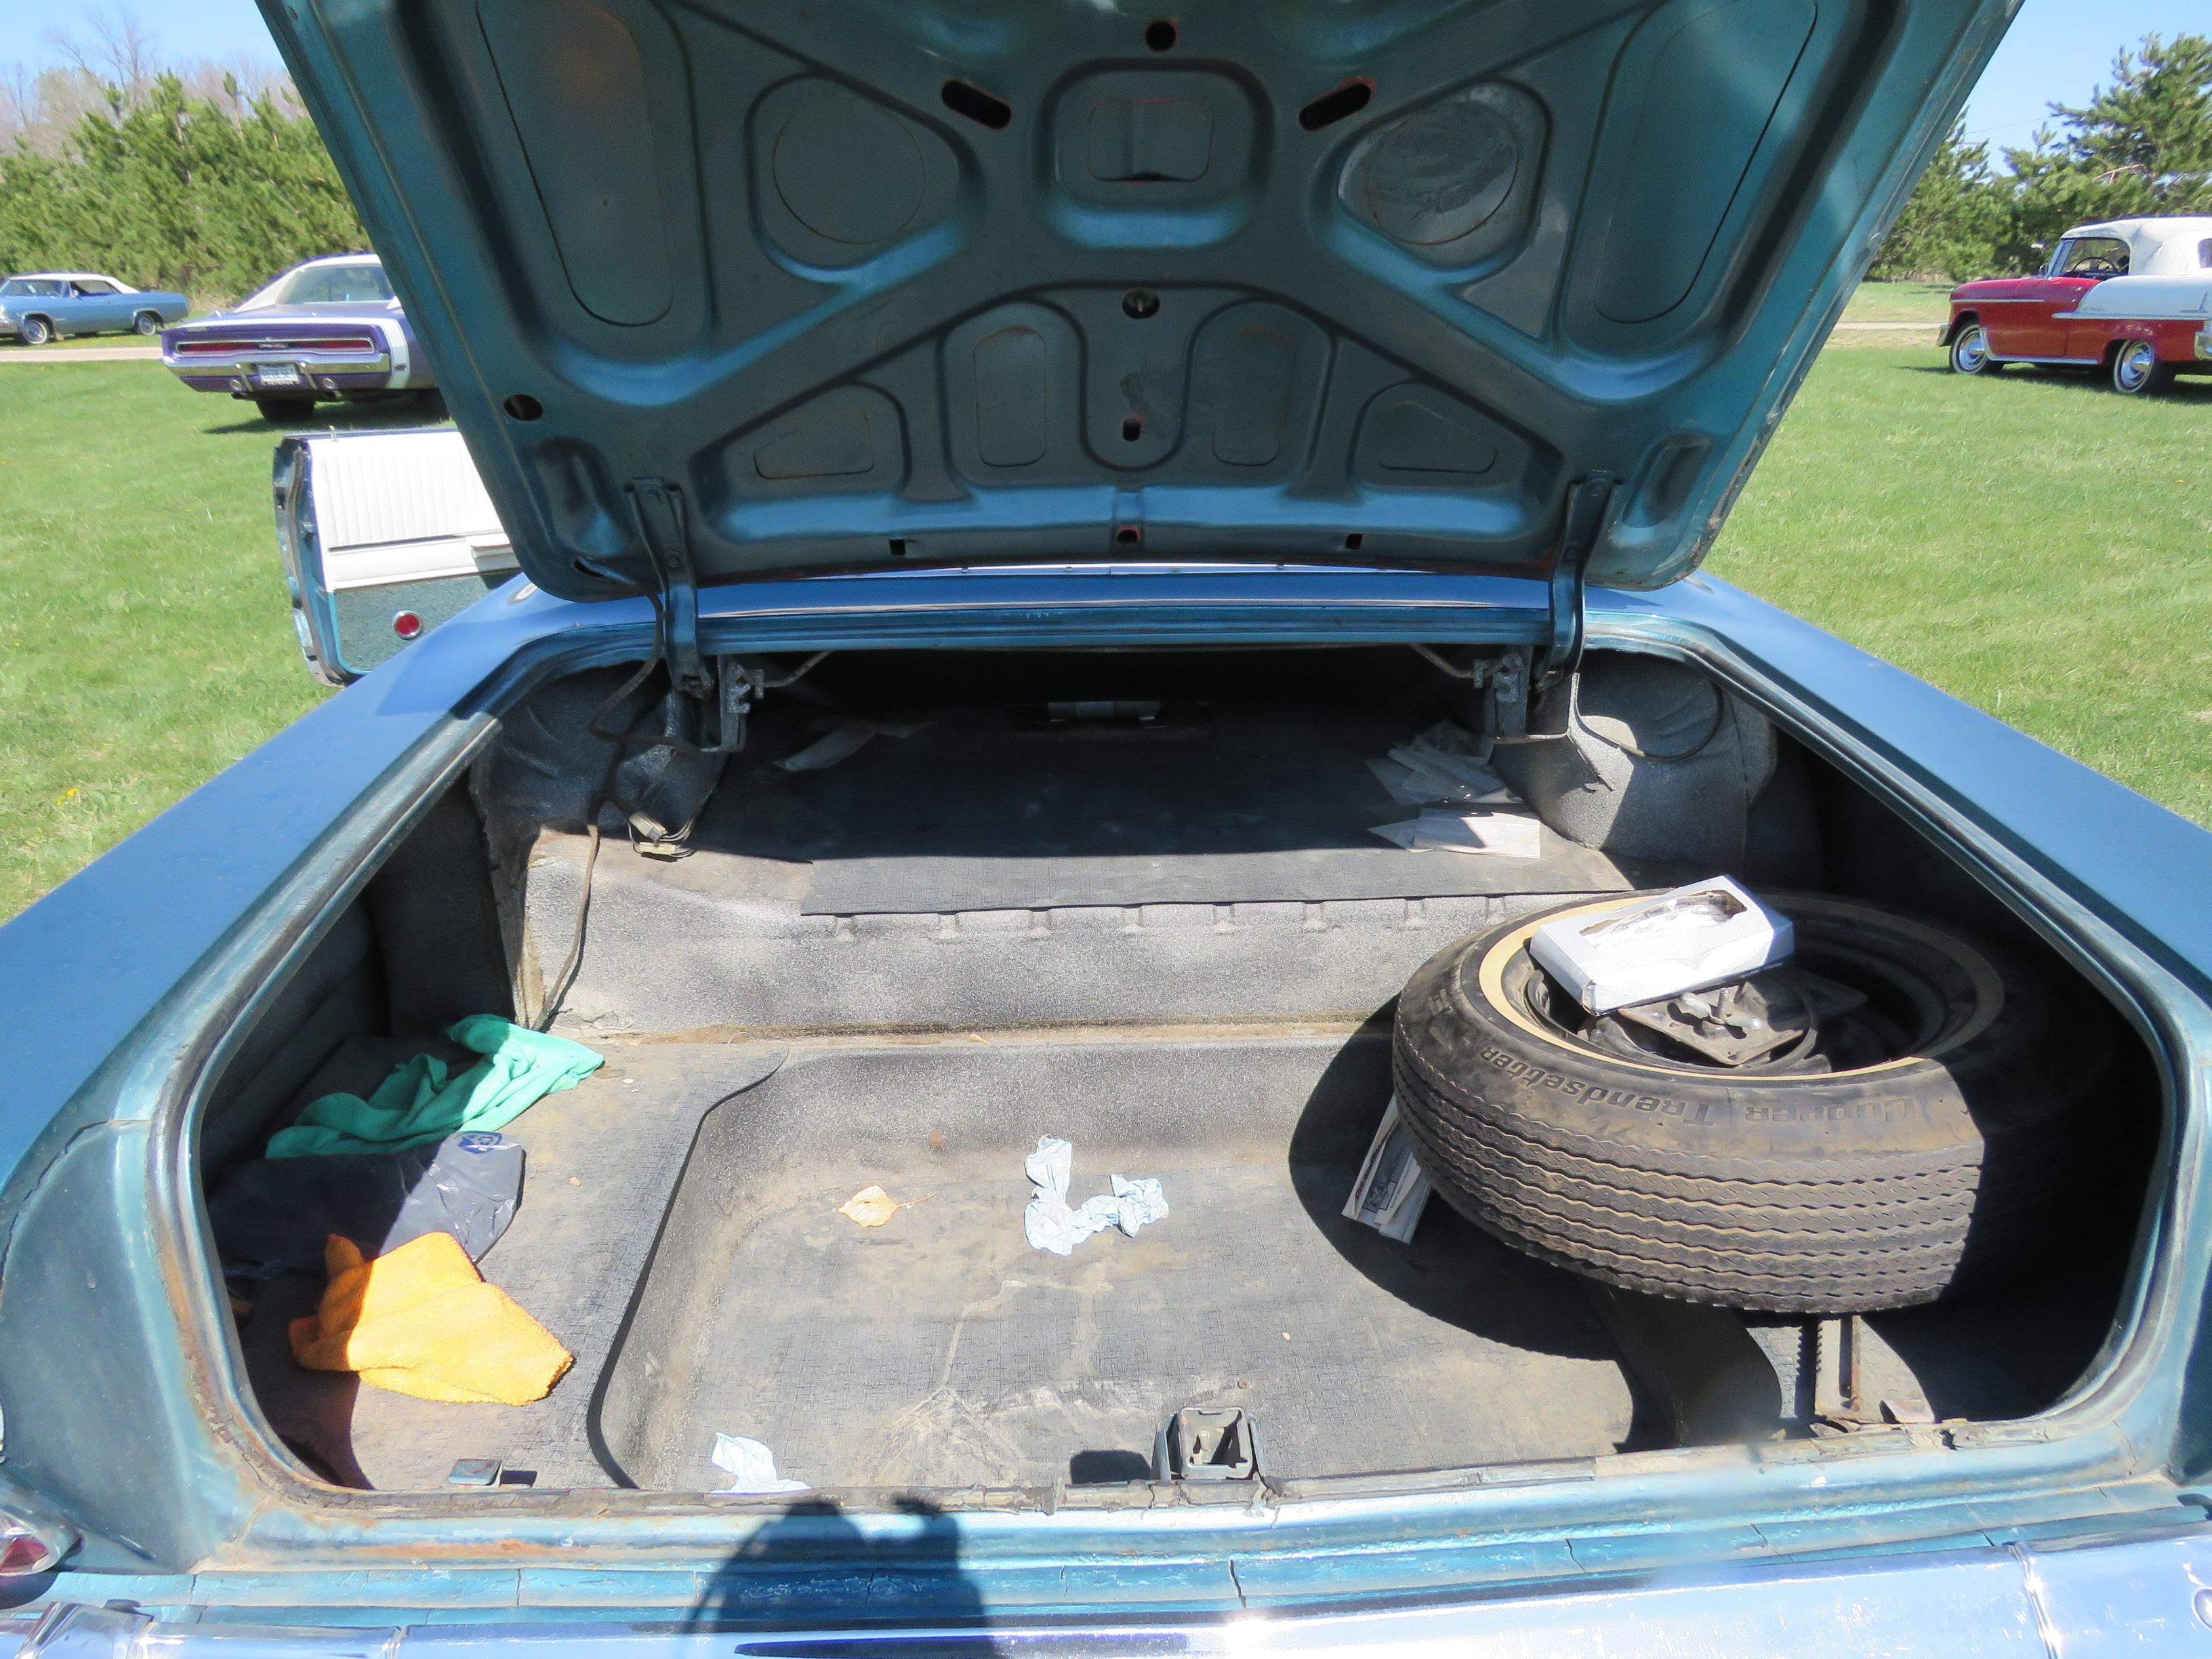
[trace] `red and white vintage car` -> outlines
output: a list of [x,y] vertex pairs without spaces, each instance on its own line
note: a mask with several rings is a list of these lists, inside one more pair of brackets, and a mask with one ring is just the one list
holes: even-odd
[[2075,227],[2061,239],[2040,274],[1969,282],[1954,289],[1944,338],[1953,370],[1967,374],[1991,374],[2010,362],[2102,370],[2117,392],[2136,395],[2164,390],[2179,372],[2212,373],[2212,216],[2172,216],[2118,220]]

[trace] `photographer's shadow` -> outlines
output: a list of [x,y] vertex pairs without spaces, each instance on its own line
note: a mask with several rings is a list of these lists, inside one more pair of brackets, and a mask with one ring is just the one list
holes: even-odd
[[[750,1632],[845,1631],[879,1622],[943,1633],[930,1647],[931,1659],[989,1659],[1001,1650],[989,1632],[981,1593],[960,1566],[958,1521],[927,1500],[908,1496],[892,1500],[893,1516],[855,1520],[827,1497],[798,1498],[713,1573],[686,1622],[686,1628]],[[784,1652],[772,1634],[745,1640],[739,1652],[769,1659]],[[817,1659],[825,1652],[820,1641],[809,1641],[803,1650]]]

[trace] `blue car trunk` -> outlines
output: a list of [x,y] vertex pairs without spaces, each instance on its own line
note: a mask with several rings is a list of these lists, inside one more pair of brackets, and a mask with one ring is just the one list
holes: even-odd
[[[587,728],[623,676],[604,670],[542,690],[367,889],[215,1089],[197,1144],[204,1186],[324,1092],[366,1090],[465,1012],[507,1011],[599,1048],[607,1065],[507,1127],[528,1159],[521,1206],[481,1265],[577,1356],[547,1401],[520,1409],[416,1401],[293,1363],[285,1330],[322,1292],[319,1273],[258,1285],[240,1339],[261,1415],[294,1459],[327,1482],[436,1492],[461,1460],[489,1459],[539,1486],[700,1492],[726,1482],[711,1460],[720,1434],[767,1444],[784,1476],[848,1495],[927,1490],[951,1509],[1021,1492],[1146,1491],[1159,1430],[1180,1409],[1242,1410],[1260,1425],[1265,1474],[1313,1494],[1382,1474],[1447,1484],[1472,1472],[1703,1443],[1802,1439],[1839,1409],[1820,1397],[1819,1348],[1849,1323],[1863,1413],[1955,1422],[2027,1417],[2056,1403],[2084,1372],[2115,1317],[2158,1111],[2139,1061],[2115,1074],[2110,1171],[2082,1174],[2073,1249],[2024,1260],[1974,1293],[1848,1322],[1736,1314],[1616,1295],[1485,1234],[1441,1202],[1400,1243],[1342,1213],[1389,1097],[1391,1000],[1424,959],[1498,918],[1695,874],[1729,835],[1728,868],[1751,882],[1869,896],[1960,927],[2020,933],[1895,819],[1786,738],[1747,799],[1713,781],[1741,762],[1724,736],[1635,789],[1668,797],[1659,816],[1580,841],[1547,826],[1533,859],[1406,851],[1372,832],[1401,813],[1368,764],[1449,709],[1451,682],[1412,652],[835,659],[762,708],[677,851],[605,830],[611,749]],[[1113,1231],[1055,1257],[1024,1237],[1025,1158],[1042,1135],[1073,1143],[1076,1202],[1121,1176],[1160,1179],[1170,1213],[1131,1237]],[[840,1206],[872,1187],[901,1206],[881,1225],[860,1225]],[[829,732],[864,739],[830,765],[787,769]]]

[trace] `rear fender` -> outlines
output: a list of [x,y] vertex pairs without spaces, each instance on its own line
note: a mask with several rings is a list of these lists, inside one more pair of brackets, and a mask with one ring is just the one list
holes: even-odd
[[2154,347],[2159,362],[2174,364],[2193,363],[2197,361],[2194,349],[2195,330],[2191,325],[2131,321],[2114,326],[2101,348],[2099,360],[2108,370],[2121,347],[2137,341],[2148,342]]

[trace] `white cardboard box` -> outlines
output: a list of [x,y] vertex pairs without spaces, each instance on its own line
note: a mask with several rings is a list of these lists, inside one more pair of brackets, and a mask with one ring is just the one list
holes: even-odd
[[1411,1131],[1403,1122],[1394,1092],[1341,1214],[1368,1225],[1397,1243],[1407,1243],[1417,1227],[1431,1190],[1430,1182],[1415,1158]]
[[1537,927],[1529,943],[1530,954],[1585,1008],[1595,1014],[1737,979],[1786,959],[1794,947],[1793,930],[1788,918],[1765,906],[1733,880],[1722,876],[1596,911],[1583,911]]

